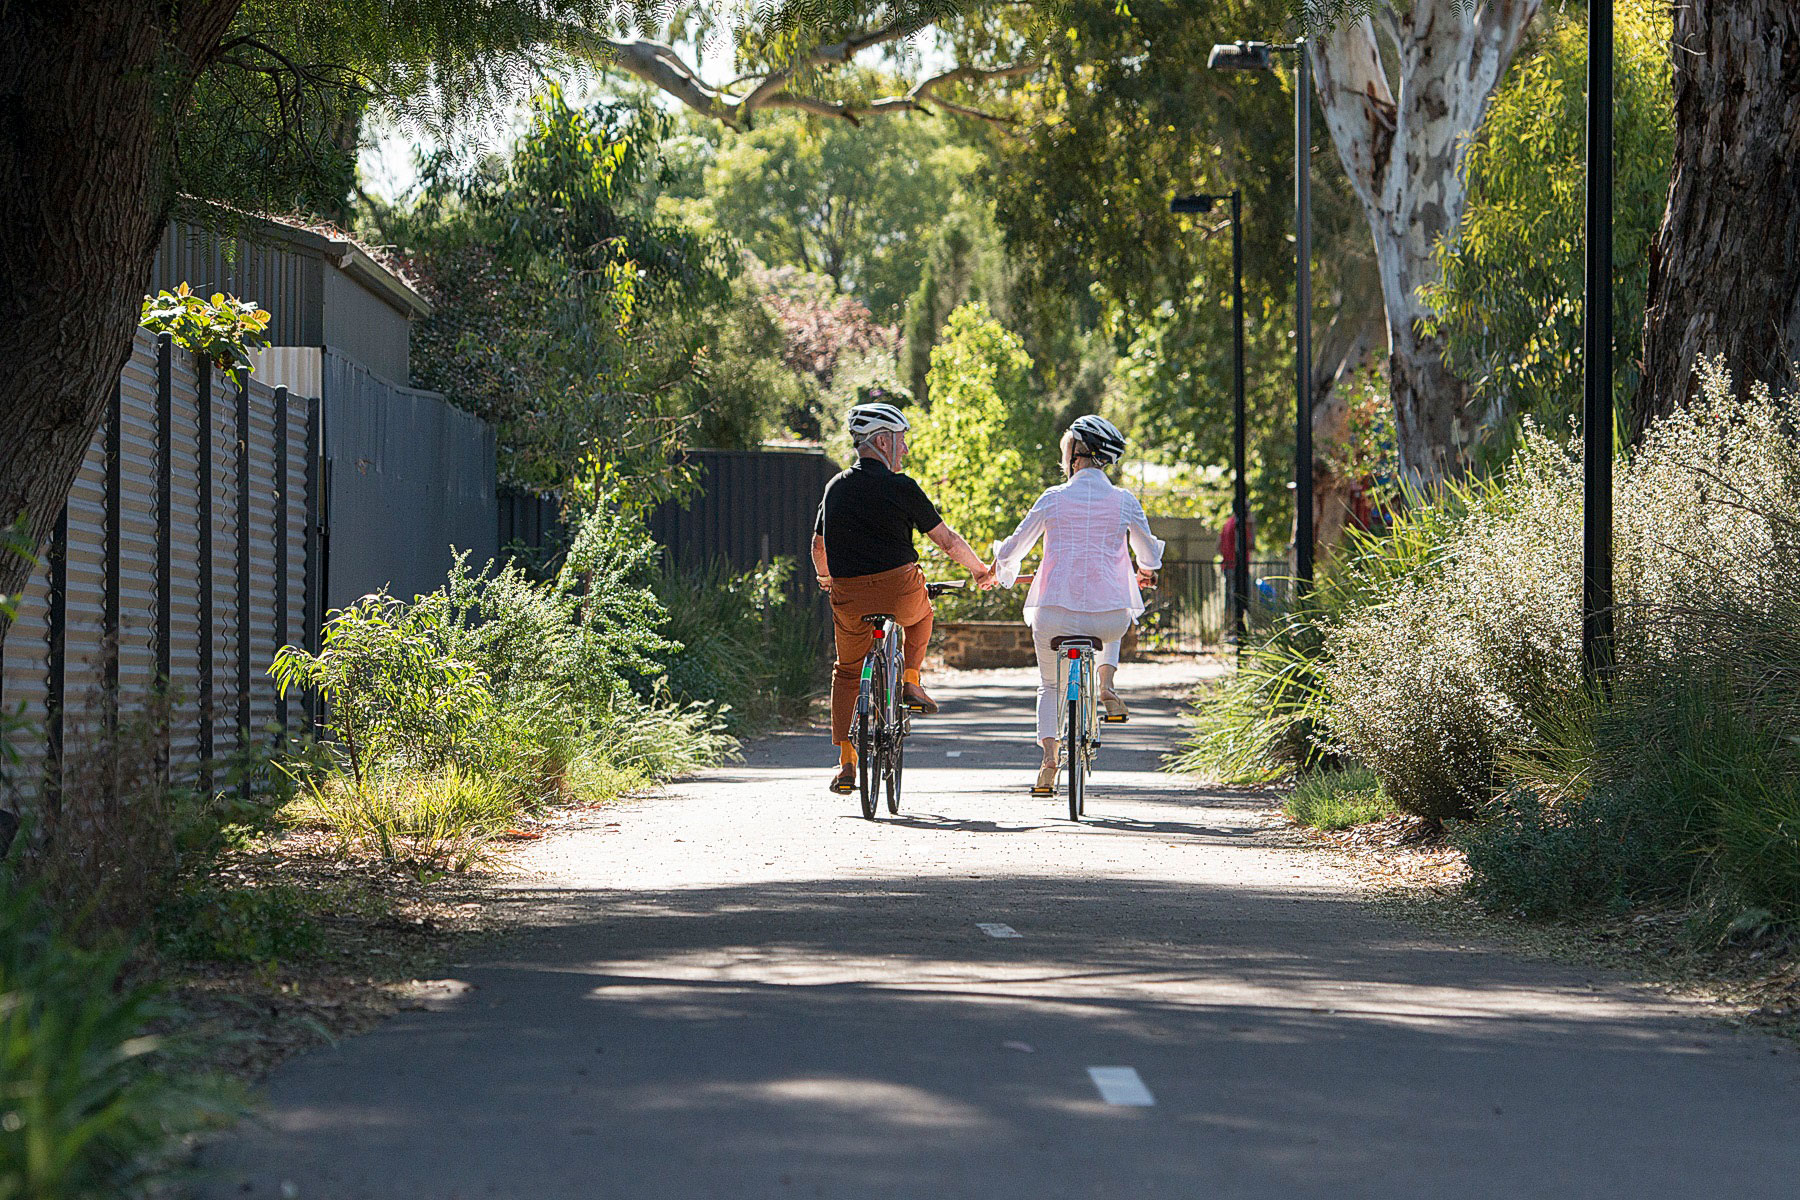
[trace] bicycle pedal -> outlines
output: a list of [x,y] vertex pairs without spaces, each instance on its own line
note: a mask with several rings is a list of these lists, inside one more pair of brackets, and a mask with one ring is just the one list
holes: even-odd
[[1034,785],[1030,790],[1030,794],[1034,797],[1049,797],[1055,795],[1055,788],[1040,788]]
[[1103,723],[1112,724],[1123,724],[1128,722],[1129,716],[1119,716],[1107,715],[1102,718]]

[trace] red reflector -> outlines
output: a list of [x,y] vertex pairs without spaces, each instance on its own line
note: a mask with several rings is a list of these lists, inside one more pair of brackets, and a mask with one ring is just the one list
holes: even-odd
[[877,628],[873,632],[873,637],[878,640],[885,638],[885,630]]
[[1067,656],[1070,660],[1074,660],[1080,658],[1080,651],[1076,648],[1072,648],[1067,651]]

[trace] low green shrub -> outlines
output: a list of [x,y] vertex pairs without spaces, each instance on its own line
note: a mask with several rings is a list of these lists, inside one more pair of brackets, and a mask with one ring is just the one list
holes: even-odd
[[227,886],[205,877],[157,908],[156,923],[161,950],[188,962],[270,963],[308,958],[324,947],[323,932],[314,917],[311,899],[302,890],[289,885]]
[[172,1042],[151,1032],[167,1015],[154,988],[125,979],[125,951],[80,948],[57,928],[48,909],[32,894],[10,890],[0,897],[0,1196],[28,1200],[112,1200],[133,1195],[170,1172],[172,1152],[186,1133],[242,1115],[242,1101],[223,1083],[188,1073],[181,1065]]
[[681,647],[666,656],[669,693],[684,702],[721,704],[728,728],[738,735],[803,717],[824,688],[828,640],[827,620],[792,596],[793,559],[778,558],[760,569],[735,574],[721,561],[703,569],[664,568],[652,585],[669,618],[661,633]]
[[1300,776],[1283,806],[1285,813],[1298,823],[1326,831],[1341,830],[1394,815],[1396,810],[1373,773],[1363,768],[1351,767],[1316,771]]
[[1246,648],[1235,673],[1205,686],[1192,709],[1188,734],[1169,764],[1177,769],[1226,783],[1266,782],[1332,761],[1329,751],[1319,740],[1322,696],[1317,679],[1321,642],[1311,614],[1297,614],[1284,619],[1266,640]]

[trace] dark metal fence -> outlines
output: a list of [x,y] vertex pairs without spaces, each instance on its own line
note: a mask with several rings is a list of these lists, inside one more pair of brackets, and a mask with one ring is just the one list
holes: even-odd
[[806,563],[816,512],[825,483],[840,470],[820,449],[769,449],[753,451],[696,450],[688,452],[688,461],[699,470],[699,490],[685,501],[664,503],[650,515],[650,531],[674,562],[691,567],[722,561],[741,571],[783,555]]
[[496,555],[498,515],[494,430],[480,419],[449,406],[438,393],[399,387],[327,348],[322,366],[323,414],[325,578],[321,584],[327,609],[342,607],[380,588],[404,600],[442,587],[450,561],[450,546],[468,553],[472,568],[479,569]]
[[[1140,637],[1149,648],[1196,652],[1225,643],[1229,631],[1228,588],[1224,568],[1216,562],[1166,562],[1159,573],[1158,589],[1148,594],[1149,604],[1139,623]],[[1251,586],[1246,613],[1253,630],[1287,607],[1291,597],[1291,565],[1285,560],[1249,561]]]

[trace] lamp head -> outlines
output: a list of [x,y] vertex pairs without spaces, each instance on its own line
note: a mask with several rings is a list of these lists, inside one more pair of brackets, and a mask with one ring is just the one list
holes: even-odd
[[1212,211],[1216,204],[1227,201],[1230,197],[1205,194],[1195,194],[1175,197],[1171,202],[1170,211],[1175,214],[1204,214]]
[[1239,41],[1228,44],[1215,44],[1210,52],[1207,65],[1209,69],[1240,71],[1268,71],[1272,69],[1271,48],[1269,43],[1257,41]]

